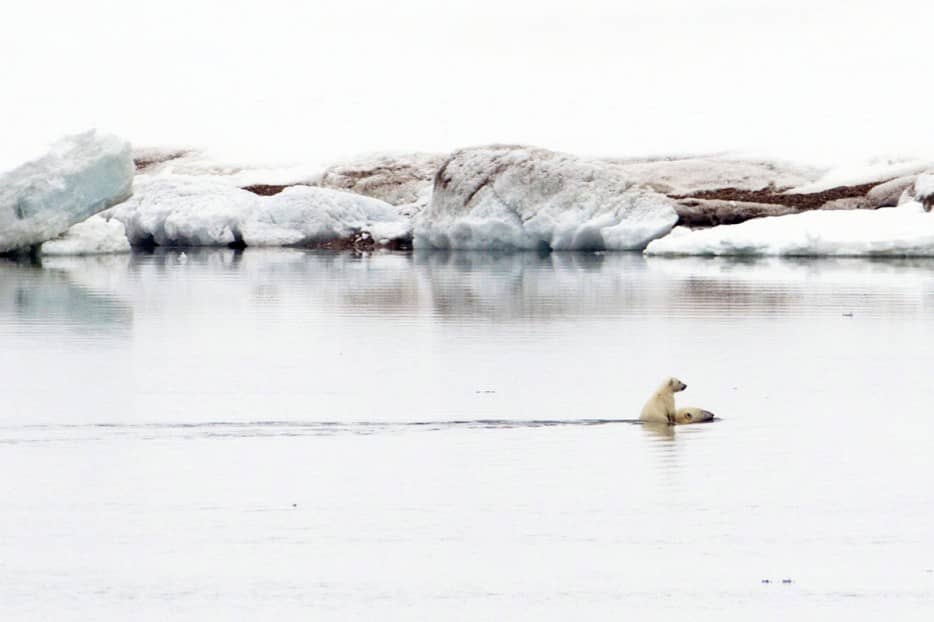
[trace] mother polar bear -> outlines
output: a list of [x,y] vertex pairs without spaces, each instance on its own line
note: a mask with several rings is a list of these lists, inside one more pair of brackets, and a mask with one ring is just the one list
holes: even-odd
[[674,424],[684,424],[711,421],[714,417],[714,413],[695,407],[676,409],[675,404],[674,393],[682,391],[687,388],[686,384],[676,378],[670,377],[662,384],[645,404],[640,415],[640,420],[649,423]]

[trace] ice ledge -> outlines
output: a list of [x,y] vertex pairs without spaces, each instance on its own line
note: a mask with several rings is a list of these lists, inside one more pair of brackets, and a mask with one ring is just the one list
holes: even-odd
[[934,256],[934,214],[927,213],[920,203],[914,201],[898,207],[872,210],[819,211],[750,220],[742,223],[695,230],[677,227],[668,235],[650,243],[644,252],[649,255],[750,256]]
[[46,155],[0,174],[0,253],[25,249],[60,236],[70,227],[109,207],[127,199],[130,195],[135,171],[129,143],[114,136],[92,130],[84,133],[66,137],[52,145]]

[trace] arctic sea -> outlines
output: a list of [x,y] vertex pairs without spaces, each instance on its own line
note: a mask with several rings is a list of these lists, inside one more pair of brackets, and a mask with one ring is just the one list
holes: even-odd
[[[41,267],[0,260],[0,618],[4,620],[608,620],[931,619],[934,614],[934,418],[929,407],[934,369],[934,261],[665,259],[631,254],[336,254],[293,251],[214,251],[46,259]],[[713,410],[720,421],[659,431],[632,422],[647,397],[670,374],[688,383],[677,403]]]

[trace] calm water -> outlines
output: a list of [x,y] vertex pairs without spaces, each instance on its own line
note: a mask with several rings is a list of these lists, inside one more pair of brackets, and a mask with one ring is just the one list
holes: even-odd
[[[621,254],[455,254],[354,256],[283,251],[216,252],[47,260],[42,268],[0,262],[0,581],[0,617],[5,620],[194,620],[285,619],[350,620],[620,619],[787,619],[791,615],[844,619],[929,620],[934,613],[934,417],[929,416],[934,337],[934,262],[672,260]],[[661,379],[674,374],[690,385],[678,402],[714,410],[722,421],[662,432],[629,422]]]

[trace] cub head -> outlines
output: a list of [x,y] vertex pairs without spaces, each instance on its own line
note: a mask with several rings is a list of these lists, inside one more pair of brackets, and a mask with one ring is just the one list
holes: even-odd
[[678,379],[673,377],[668,379],[668,386],[672,392],[677,392],[682,391],[687,388],[687,385]]

